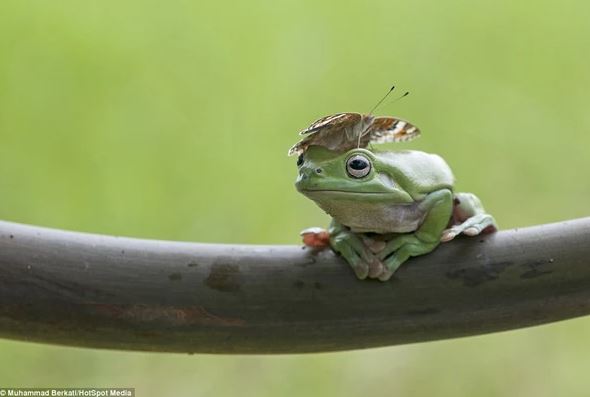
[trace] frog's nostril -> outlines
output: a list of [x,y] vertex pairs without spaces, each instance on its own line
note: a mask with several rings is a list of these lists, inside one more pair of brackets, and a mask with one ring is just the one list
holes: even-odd
[[321,174],[323,172],[321,168],[316,168],[315,171],[317,174]]

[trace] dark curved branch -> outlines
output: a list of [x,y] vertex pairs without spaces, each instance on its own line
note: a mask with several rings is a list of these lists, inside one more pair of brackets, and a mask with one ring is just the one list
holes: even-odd
[[140,240],[61,231],[0,221],[0,337],[31,341],[104,348],[178,352],[239,353],[295,353],[353,349],[424,341],[485,333],[546,323],[590,313],[590,218],[561,223],[504,231],[482,238],[463,238],[442,245],[429,255],[412,259],[401,268],[390,282],[358,281],[346,264],[328,251],[316,254],[295,246],[258,246],[216,245]]

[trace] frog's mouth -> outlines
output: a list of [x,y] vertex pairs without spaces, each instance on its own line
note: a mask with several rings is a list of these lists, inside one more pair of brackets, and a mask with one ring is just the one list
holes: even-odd
[[365,195],[389,195],[392,193],[390,192],[365,192],[344,190],[332,189],[301,189],[299,190],[303,193],[331,193],[342,194]]
[[379,191],[358,191],[339,189],[321,189],[299,188],[299,192],[315,201],[338,200],[361,202],[363,201],[374,202],[385,202],[396,203],[401,205],[413,203],[414,201],[411,196],[404,192],[394,191],[395,192]]
[[315,201],[320,200],[352,200],[356,201],[361,200],[369,201],[394,200],[398,196],[393,192],[382,192],[362,191],[358,191],[334,189],[300,189],[299,191],[306,196]]

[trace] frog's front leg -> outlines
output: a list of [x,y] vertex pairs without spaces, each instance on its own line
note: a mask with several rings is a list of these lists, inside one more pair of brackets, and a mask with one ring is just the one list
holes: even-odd
[[426,213],[424,220],[418,229],[414,232],[401,235],[396,237],[389,241],[383,250],[378,254],[378,258],[384,261],[385,269],[378,278],[382,281],[387,281],[399,267],[402,264],[411,257],[425,254],[431,252],[440,243],[440,239],[443,231],[447,226],[452,213],[453,205],[453,195],[451,191],[447,189],[443,189],[429,194],[419,205],[420,209]]
[[371,252],[370,247],[364,243],[360,235],[354,233],[344,226],[333,220],[329,228],[330,241],[330,245],[334,251],[338,252],[350,265],[359,279],[364,279],[368,277],[374,278],[379,276],[384,271],[383,263]]
[[477,235],[481,233],[490,233],[497,230],[497,225],[493,217],[485,212],[485,210],[478,197],[470,193],[456,193],[454,199],[453,218],[452,216],[453,226],[443,231],[441,238],[441,242],[448,242],[461,233],[471,236]]

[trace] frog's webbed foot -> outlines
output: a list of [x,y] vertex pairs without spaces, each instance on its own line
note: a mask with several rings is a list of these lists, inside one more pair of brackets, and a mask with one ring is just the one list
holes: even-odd
[[413,233],[398,236],[389,241],[377,257],[383,261],[385,267],[383,271],[378,277],[380,281],[388,281],[391,277],[400,266],[411,257],[425,254],[431,252],[438,245],[438,241],[432,242],[423,241]]
[[318,250],[323,249],[329,246],[330,235],[329,231],[323,228],[317,227],[310,227],[300,232],[304,245],[310,248]]
[[443,231],[440,240],[444,242],[450,241],[458,235],[462,233],[469,236],[479,235],[481,233],[489,233],[497,231],[497,225],[493,217],[486,213],[479,199],[474,195],[470,193],[457,193],[454,198],[453,217],[453,221],[454,225]]
[[441,238],[441,242],[446,242],[452,240],[458,235],[462,233],[469,236],[474,236],[483,233],[488,233],[495,232],[497,228],[494,218],[488,214],[478,214],[469,218],[463,222],[443,231]]
[[365,279],[369,274],[369,263],[371,262],[368,251],[359,238],[354,234],[345,232],[341,232],[336,235],[331,237],[330,241],[332,249],[341,255],[350,265],[359,279]]
[[384,243],[367,238],[362,235],[357,235],[346,228],[334,222],[328,230],[318,227],[314,227],[308,228],[300,232],[305,246],[315,250],[320,250],[331,246],[333,250],[341,255],[350,265],[359,279],[372,278],[376,278],[383,272],[384,268],[383,263],[373,254],[383,248]]
[[366,235],[362,235],[362,241],[364,245],[370,252],[369,273],[368,278],[378,278],[386,269],[383,263],[376,255],[383,250],[386,245],[386,242],[380,239],[376,239],[369,237]]
[[375,256],[371,250],[371,244],[366,244],[360,236],[348,230],[341,228],[337,232],[331,233],[330,240],[330,244],[333,250],[340,254],[349,264],[359,279],[372,278],[377,278],[384,271],[384,264]]

